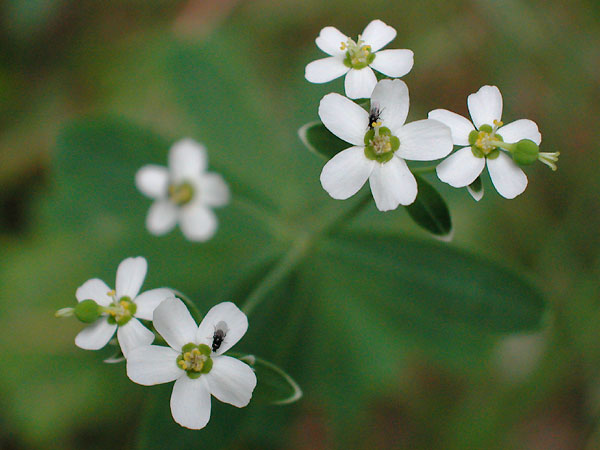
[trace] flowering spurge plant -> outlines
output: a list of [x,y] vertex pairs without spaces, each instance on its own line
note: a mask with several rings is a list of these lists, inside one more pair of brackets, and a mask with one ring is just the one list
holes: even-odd
[[245,362],[223,354],[242,338],[248,327],[248,321],[246,315],[230,302],[221,303],[213,307],[198,326],[181,300],[173,297],[162,302],[154,312],[154,326],[170,347],[151,345],[140,346],[130,352],[127,361],[127,374],[132,381],[144,385],[153,385],[175,381],[171,397],[170,405],[173,418],[178,424],[191,429],[201,429],[208,423],[211,411],[211,395],[223,402],[239,407],[245,407],[249,402],[257,382],[256,374]]
[[318,47],[330,56],[310,63],[305,67],[305,78],[311,83],[326,83],[345,74],[345,88],[346,96],[353,99],[362,98],[369,98],[377,82],[376,76],[372,69],[376,70],[387,76],[395,78],[405,76],[413,67],[413,51],[405,49],[380,50],[394,39],[397,31],[380,20],[372,20],[355,42],[335,28],[330,26],[322,29],[315,41]]
[[383,80],[378,82],[372,93],[368,112],[356,103],[336,93],[326,95],[321,101],[319,108],[319,115],[323,123],[332,134],[353,145],[332,157],[323,168],[320,178],[323,187],[334,199],[346,199],[356,194],[368,179],[377,208],[381,211],[394,210],[399,204],[408,205],[414,202],[417,196],[417,182],[404,160],[426,161],[435,160],[445,157],[453,150],[450,128],[436,120],[426,119],[405,124],[409,107],[409,97],[407,85],[402,80]]
[[163,300],[173,296],[172,291],[166,288],[160,288],[151,290],[138,294],[145,278],[147,270],[147,260],[142,257],[124,259],[119,265],[117,271],[115,289],[111,289],[102,280],[95,278],[87,281],[76,290],[76,298],[79,303],[73,308],[65,308],[58,313],[63,316],[73,314],[84,323],[92,323],[80,332],[75,339],[75,344],[82,349],[93,350],[101,349],[109,342],[116,331],[118,340],[122,353],[126,357],[131,350],[139,345],[148,345],[154,341],[154,333],[147,329],[138,319],[147,320],[152,320],[154,310]]
[[219,174],[206,171],[208,162],[206,148],[191,139],[182,139],[172,146],[169,153],[169,166],[147,165],[138,170],[135,179],[137,188],[145,195],[154,200],[146,219],[146,226],[150,233],[159,236],[168,232],[178,223],[184,235],[188,240],[201,242],[209,240],[216,232],[218,224],[216,216],[211,208],[225,206],[229,201],[230,195],[228,186]]
[[[501,121],[503,102],[499,89],[495,86],[482,86],[479,91],[468,96],[467,102],[472,121],[448,110],[440,109],[431,111],[427,117],[446,124],[452,131],[453,144],[462,147],[438,165],[436,171],[440,180],[454,187],[466,187],[475,182],[487,164],[491,180],[498,193],[509,200],[524,192],[528,182],[527,177],[519,165],[531,164],[538,159],[555,170],[559,153],[539,153],[541,135],[535,122],[527,119],[520,119],[505,125]],[[482,197],[482,191],[469,190],[477,201]]]

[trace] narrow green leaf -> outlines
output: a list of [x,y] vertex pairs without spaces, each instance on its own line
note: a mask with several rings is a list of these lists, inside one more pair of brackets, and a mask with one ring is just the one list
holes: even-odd
[[348,148],[352,145],[345,142],[334,135],[319,121],[314,121],[306,124],[299,129],[298,132],[300,138],[310,151],[328,160],[330,159],[342,150]]
[[283,405],[292,403],[298,401],[303,395],[301,388],[290,375],[274,364],[253,355],[245,355],[230,353],[228,355],[234,356],[247,364],[254,369],[257,377],[257,386],[253,396],[258,399],[277,405]]
[[481,200],[484,194],[484,189],[482,181],[480,176],[478,177],[477,177],[475,181],[468,186],[467,185],[467,189],[471,196],[477,201]]
[[438,193],[436,189],[427,182],[422,177],[415,175],[418,186],[418,194],[414,203],[405,207],[411,218],[420,226],[431,233],[438,236],[448,238],[451,236],[452,228],[452,224],[449,210],[442,196]]

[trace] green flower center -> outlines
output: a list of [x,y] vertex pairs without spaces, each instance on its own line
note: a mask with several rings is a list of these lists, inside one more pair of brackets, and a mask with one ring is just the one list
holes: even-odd
[[199,377],[203,374],[209,373],[214,363],[210,357],[211,351],[210,347],[204,344],[199,344],[189,343],[182,347],[182,353],[177,357],[176,361],[177,365],[180,369],[184,370],[189,378],[195,379]]
[[[108,322],[112,324],[116,324],[120,326],[124,325],[129,322],[134,315],[137,309],[137,305],[128,296],[124,296],[117,300],[116,299],[107,307],[103,308],[108,315]],[[110,291],[109,296],[111,293],[114,299],[114,291]]]
[[469,141],[473,155],[480,158],[484,158],[494,159],[498,157],[499,153],[499,149],[503,144],[503,137],[496,133],[497,129],[502,126],[502,122],[494,120],[494,126],[486,124],[480,126],[478,130],[471,131],[469,135]]
[[168,194],[171,201],[176,204],[181,206],[190,202],[194,195],[194,188],[190,182],[184,182],[179,184],[170,184],[168,188]]
[[353,41],[350,37],[346,42],[342,42],[340,48],[342,50],[346,50],[346,55],[344,61],[343,61],[346,66],[353,69],[362,69],[366,67],[374,61],[376,55],[371,50],[371,46],[365,44],[360,35],[359,36],[357,42]]
[[399,148],[400,142],[398,137],[394,136],[388,128],[381,126],[381,122],[377,121],[370,125],[372,126],[366,133],[364,138],[365,148],[364,153],[367,158],[382,163],[388,162],[393,157],[393,153]]

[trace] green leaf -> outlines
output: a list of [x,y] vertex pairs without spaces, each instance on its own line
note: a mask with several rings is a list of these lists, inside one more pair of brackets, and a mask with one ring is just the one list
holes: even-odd
[[253,399],[261,400],[272,404],[283,405],[293,403],[299,400],[303,394],[301,388],[292,377],[283,370],[274,364],[263,359],[258,358],[253,355],[244,355],[236,353],[228,353],[228,355],[236,357],[253,368],[257,377],[257,386],[253,394]]
[[480,176],[478,176],[473,183],[466,187],[471,196],[477,201],[481,200],[484,194],[484,189],[482,181]]
[[405,207],[410,217],[421,227],[433,234],[442,237],[450,237],[452,230],[452,224],[449,209],[442,196],[438,193],[436,189],[423,179],[421,176],[415,175],[418,187],[418,194],[414,203]]
[[319,121],[307,123],[298,130],[298,134],[301,140],[310,151],[328,160],[330,159],[342,150],[350,147],[351,145],[334,135]]

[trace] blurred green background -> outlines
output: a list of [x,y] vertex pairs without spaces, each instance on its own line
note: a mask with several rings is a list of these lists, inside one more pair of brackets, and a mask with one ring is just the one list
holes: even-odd
[[[600,449],[599,212],[598,204],[600,152],[593,136],[600,110],[600,6],[595,1],[452,1],[392,2],[328,1],[137,1],[8,0],[1,3],[0,64],[0,353],[0,441],[1,449],[160,448],[203,447],[313,449],[346,448]],[[432,109],[445,108],[467,116],[466,96],[485,84],[496,84],[504,95],[504,123],[520,118],[536,120],[543,135],[542,150],[562,152],[556,174],[540,163],[526,169],[530,183],[524,194],[510,202],[499,197],[485,178],[485,199],[475,204],[465,190],[453,190],[436,183],[450,205],[455,227],[453,246],[517,269],[542,290],[549,304],[542,331],[497,338],[474,357],[461,355],[460,336],[445,351],[396,340],[381,333],[380,364],[355,369],[362,375],[348,378],[353,368],[318,367],[328,361],[307,350],[306,358],[314,358],[316,376],[294,372],[295,362],[275,345],[286,327],[296,331],[313,317],[292,306],[313,292],[296,293],[284,307],[285,289],[263,305],[276,310],[286,326],[250,336],[241,350],[261,354],[255,343],[265,343],[263,353],[303,381],[323,378],[322,386],[306,385],[303,401],[286,408],[261,405],[241,410],[213,401],[213,419],[203,432],[184,432],[171,423],[168,407],[169,386],[147,389],[128,382],[122,365],[104,365],[101,354],[76,349],[72,341],[82,324],[52,318],[56,309],[73,304],[75,289],[90,277],[101,277],[111,286],[117,265],[124,257],[142,254],[150,260],[145,289],[168,284],[196,298],[204,311],[218,301],[242,297],[250,288],[232,283],[238,270],[258,278],[284,246],[285,236],[277,236],[268,218],[256,218],[248,203],[270,208],[293,224],[296,211],[334,202],[317,185],[322,162],[306,151],[294,133],[303,123],[317,119],[317,103],[325,93],[341,90],[342,81],[312,86],[303,79],[305,64],[323,56],[313,43],[321,28],[331,24],[353,37],[377,17],[399,30],[390,48],[409,48],[415,52],[415,67],[405,78],[411,94],[410,121],[422,118]],[[223,225],[214,241],[203,246],[186,244],[178,230],[161,239],[151,238],[142,227],[149,201],[134,190],[132,168],[151,162],[164,165],[170,143],[189,135],[207,144],[213,169],[223,172],[243,201],[217,212]],[[412,225],[404,211],[379,215],[371,208],[357,220],[356,230],[383,230],[420,241],[433,239]],[[344,345],[332,338],[327,320],[312,329],[314,339],[325,348]],[[156,421],[166,424],[159,438],[150,432]],[[364,351],[359,333],[347,345]],[[301,338],[285,337],[295,347],[303,346]],[[236,264],[221,255],[237,254]],[[243,423],[233,437],[229,427]],[[362,313],[348,306],[345,315]],[[340,358],[353,349],[339,348]],[[270,323],[259,314],[255,323]],[[337,382],[340,391],[327,393]]]

